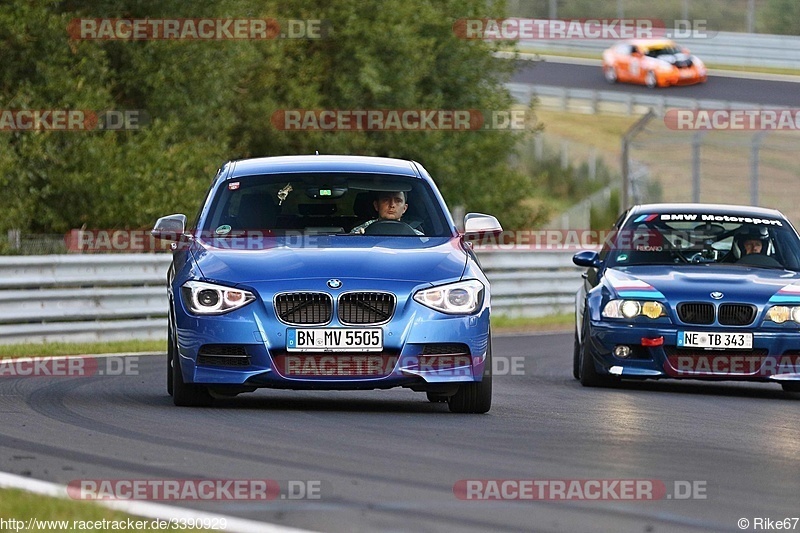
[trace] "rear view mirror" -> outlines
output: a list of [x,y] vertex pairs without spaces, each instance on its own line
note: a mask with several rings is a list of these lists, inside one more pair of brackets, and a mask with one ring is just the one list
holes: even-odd
[[464,219],[464,232],[466,237],[478,237],[486,235],[499,235],[502,231],[502,227],[498,220],[493,216],[479,213],[468,213]]
[[593,268],[599,268],[601,265],[598,252],[590,250],[586,250],[578,253],[573,256],[573,263],[578,266],[588,267]]
[[156,222],[154,227],[151,231],[151,235],[158,239],[172,241],[178,241],[185,232],[187,217],[182,214],[174,214],[159,218]]

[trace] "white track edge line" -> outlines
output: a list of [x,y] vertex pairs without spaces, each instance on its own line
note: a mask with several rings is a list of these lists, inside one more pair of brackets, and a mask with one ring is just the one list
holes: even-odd
[[[163,520],[182,519],[226,520],[226,528],[218,530],[227,533],[315,533],[310,530],[294,528],[258,521],[163,504],[145,501],[124,500],[120,501],[80,500],[72,500],[92,502],[111,509],[146,518]],[[14,488],[37,494],[71,500],[68,496],[66,487],[55,483],[38,480],[4,472],[0,472],[0,488]]]

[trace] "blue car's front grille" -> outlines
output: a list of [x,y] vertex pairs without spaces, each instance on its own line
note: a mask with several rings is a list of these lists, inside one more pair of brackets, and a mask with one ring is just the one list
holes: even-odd
[[285,323],[299,325],[318,325],[327,324],[332,319],[332,300],[329,294],[312,292],[281,293],[275,297],[275,310],[278,317]]
[[688,324],[712,324],[714,321],[714,306],[710,303],[682,303],[677,306],[678,317],[681,321]]
[[755,306],[747,304],[727,304],[720,304],[718,320],[720,324],[724,325],[745,326],[751,324],[755,319],[757,311]]
[[379,292],[354,292],[341,295],[338,302],[338,318],[342,324],[378,324],[389,321],[394,313],[395,305],[395,297],[391,294]]

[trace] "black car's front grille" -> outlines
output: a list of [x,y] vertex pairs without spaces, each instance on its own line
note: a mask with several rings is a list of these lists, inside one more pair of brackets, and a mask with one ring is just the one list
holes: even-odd
[[354,292],[342,294],[339,299],[338,308],[338,319],[344,324],[379,324],[389,321],[394,313],[395,305],[395,296],[389,293],[375,292]]
[[755,319],[757,311],[756,306],[745,304],[738,304],[726,303],[720,305],[718,312],[718,320],[720,324],[724,325],[745,326],[751,324]]
[[678,317],[681,321],[688,324],[712,324],[714,321],[714,306],[710,303],[682,303],[677,306]]
[[330,322],[332,315],[332,300],[329,294],[313,292],[281,293],[275,297],[275,309],[278,316],[283,322],[299,325],[320,325]]

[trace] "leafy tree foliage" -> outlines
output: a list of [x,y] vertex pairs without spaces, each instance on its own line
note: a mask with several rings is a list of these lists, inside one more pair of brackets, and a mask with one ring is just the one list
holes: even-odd
[[[514,65],[492,58],[489,44],[459,39],[451,27],[457,18],[503,15],[496,2],[490,11],[483,0],[266,0],[225,0],[215,3],[191,3],[175,0],[99,0],[95,2],[8,0],[0,6],[0,53],[5,67],[0,71],[0,109],[135,109],[145,111],[151,120],[138,131],[114,132],[0,131],[0,183],[5,193],[0,199],[0,232],[15,227],[27,232],[63,232],[76,227],[102,228],[147,227],[160,215],[175,212],[192,213],[219,165],[229,158],[291,154],[338,153],[391,156],[418,160],[433,174],[449,204],[498,214],[506,227],[528,227],[536,217],[524,208],[527,181],[510,162],[518,134],[507,131],[354,132],[280,131],[270,123],[274,112],[287,109],[507,109],[512,101],[502,86]],[[227,17],[325,20],[332,33],[323,39],[279,39],[264,41],[81,41],[68,38],[67,28],[72,18],[138,18]]]

